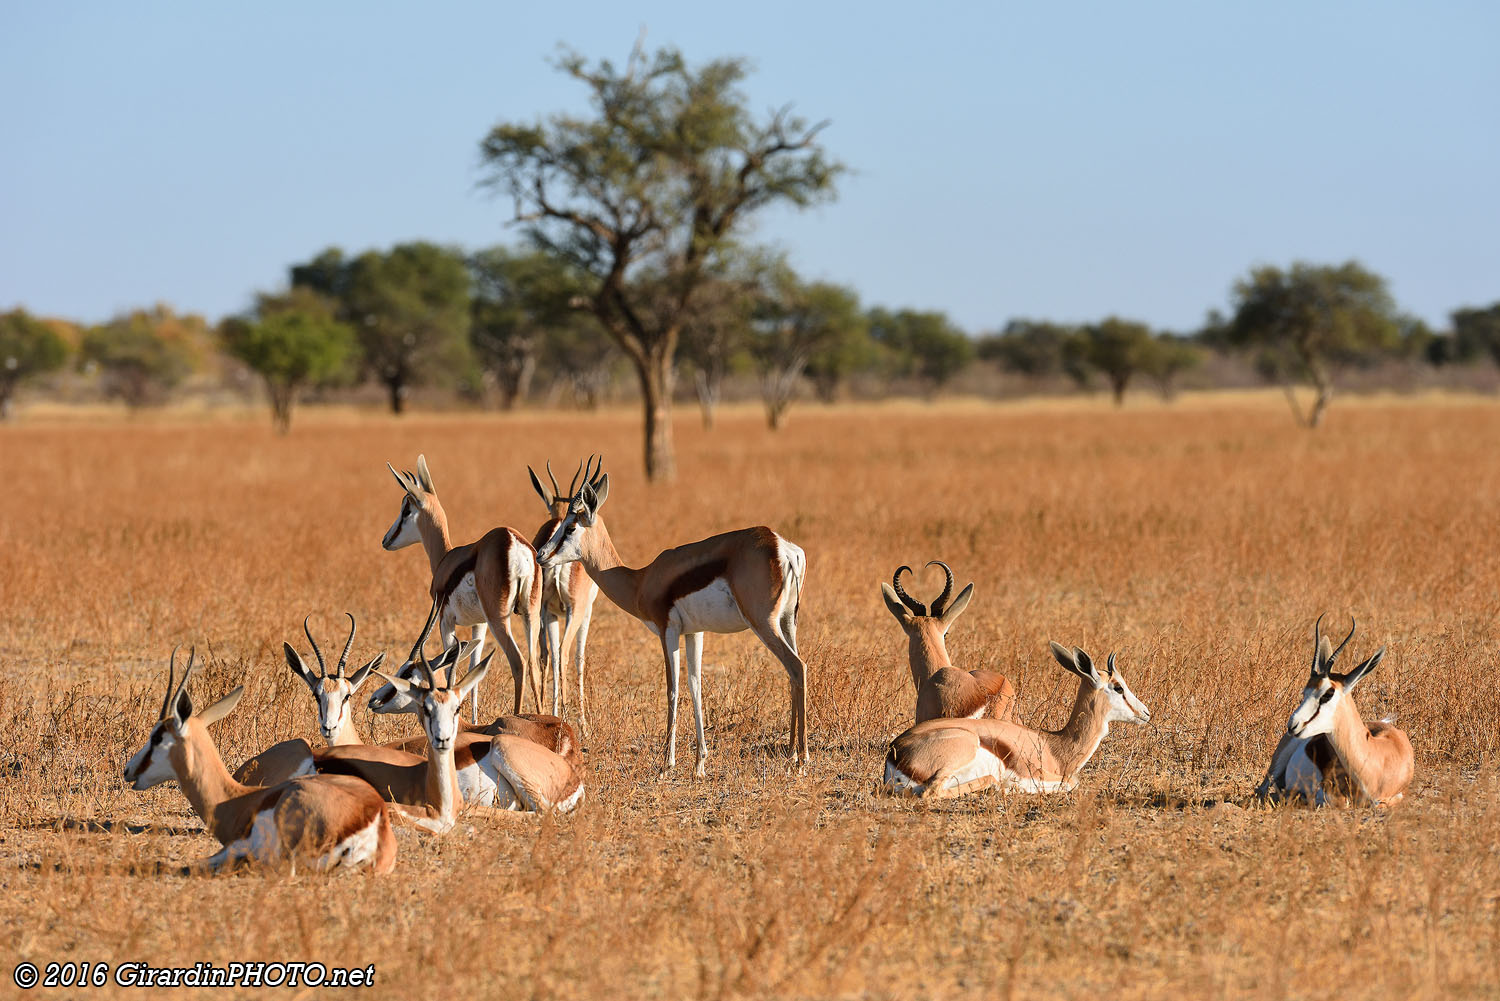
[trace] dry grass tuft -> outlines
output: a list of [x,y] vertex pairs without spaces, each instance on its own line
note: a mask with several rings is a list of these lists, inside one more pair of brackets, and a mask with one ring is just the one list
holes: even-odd
[[[680,425],[682,483],[654,489],[640,479],[634,415],[300,420],[288,439],[248,421],[34,424],[0,430],[8,484],[0,499],[0,653],[10,683],[0,690],[0,924],[20,958],[188,963],[283,959],[378,967],[377,998],[471,992],[537,997],[1324,997],[1335,983],[1366,996],[1496,996],[1500,975],[1500,778],[1486,766],[1500,744],[1500,689],[1492,683],[1500,577],[1493,554],[1500,409],[1478,401],[1345,406],[1315,435],[1260,399],[1204,398],[1179,409],[901,407],[802,412],[777,436],[746,412],[711,433]],[[192,642],[209,659],[197,685],[205,700],[245,681],[248,697],[216,732],[230,763],[288,735],[316,736],[313,705],[278,653],[309,611],[336,646],[344,609],[360,617],[354,657],[403,652],[426,615],[422,555],[379,549],[401,495],[383,467],[426,453],[459,541],[506,522],[530,534],[543,516],[523,465],[570,464],[592,449],[605,452],[613,485],[605,514],[626,559],[639,564],[667,545],[765,522],[805,547],[810,561],[800,634],[810,671],[812,768],[799,776],[787,766],[785,676],[750,635],[707,639],[705,681],[711,755],[707,781],[691,780],[691,716],[683,699],[685,766],[659,782],[664,690],[655,639],[601,599],[591,637],[588,804],[574,818],[464,824],[440,841],[401,831],[398,872],[384,879],[285,872],[190,880],[165,873],[216,849],[173,786],[137,795],[119,777],[158,709],[168,650]],[[981,797],[929,807],[875,795],[884,743],[913,711],[904,640],[877,595],[895,565],[944,558],[978,593],[948,642],[960,665],[1003,669],[1018,687],[1022,719],[1059,725],[1074,688],[1046,653],[1048,638],[1120,655],[1121,670],[1155,714],[1152,727],[1116,729],[1072,795],[1051,799]],[[1367,719],[1396,712],[1418,750],[1418,777],[1404,804],[1390,813],[1243,809],[1306,673],[1313,617],[1358,615],[1357,657],[1387,643],[1392,651],[1358,696]],[[383,740],[413,727],[360,711],[361,726]],[[493,715],[508,699],[508,679],[483,686],[483,711]]]

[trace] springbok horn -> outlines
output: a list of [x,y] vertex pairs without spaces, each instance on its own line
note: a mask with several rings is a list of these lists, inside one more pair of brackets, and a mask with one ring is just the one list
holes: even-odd
[[928,614],[925,606],[908,595],[902,587],[899,578],[903,572],[911,572],[911,567],[902,564],[893,574],[892,583],[894,591],[905,606],[916,615],[924,616]]
[[325,678],[327,677],[326,664],[320,649],[310,631],[309,625],[310,615],[304,618],[304,631],[310,643],[320,667],[320,675]]
[[1325,670],[1320,658],[1320,652],[1321,641],[1320,626],[1323,615],[1320,615],[1315,623],[1314,638],[1314,650],[1312,666],[1312,674],[1316,676],[1323,674]]
[[596,462],[592,478],[590,480],[590,485],[597,489],[598,485],[598,481],[602,478],[602,454],[595,454]]
[[178,682],[176,688],[169,697],[166,709],[163,713],[164,718],[168,710],[175,711],[175,707],[191,676],[196,667],[195,656],[196,650],[195,646],[190,648],[190,655],[183,676]]
[[425,654],[423,649],[433,626],[438,616],[439,606],[438,598],[434,598],[429,616],[420,634],[407,658],[407,662],[416,662],[419,658],[425,660]]
[[554,500],[558,498],[561,494],[560,488],[556,479],[550,467],[550,458],[546,463],[546,470],[553,489]]
[[350,613],[346,612],[346,616],[350,619],[351,625],[350,633],[336,666],[336,677],[342,679],[345,675],[345,665],[354,640],[357,626],[354,616]]
[[1351,616],[1351,629],[1349,633],[1346,637],[1333,652],[1328,659],[1324,666],[1324,672],[1328,673],[1337,657],[1347,645],[1354,635],[1357,624],[1353,616]]
[[174,689],[175,675],[175,659],[180,649],[180,644],[173,649],[169,663],[169,671],[168,682],[158,719],[164,719],[169,709]]
[[931,615],[935,617],[941,616],[944,608],[952,592],[954,584],[954,576],[950,568],[941,561],[934,560],[925,565],[928,567],[936,565],[942,568],[946,576],[946,581],[942,593],[931,603]]
[[570,499],[576,497],[576,492],[579,478],[583,470],[583,464],[581,461],[579,466],[570,482],[570,486],[568,495]]

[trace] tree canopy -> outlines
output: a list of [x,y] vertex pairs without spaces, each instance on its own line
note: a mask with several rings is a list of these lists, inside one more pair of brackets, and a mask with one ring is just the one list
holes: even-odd
[[69,352],[68,343],[45,322],[32,316],[22,308],[0,314],[0,419],[8,418],[14,391],[21,382],[58,369],[66,362]]
[[[590,279],[582,301],[630,360],[640,381],[645,413],[645,467],[650,479],[671,479],[675,471],[670,415],[677,346],[694,296],[703,286],[712,257],[758,211],[777,203],[803,206],[831,197],[842,166],[825,155],[816,141],[823,125],[810,124],[783,109],[757,121],[738,87],[748,71],[742,59],[719,59],[694,67],[673,47],[648,55],[638,46],[623,69],[606,60],[590,65],[580,54],[566,54],[558,68],[587,88],[591,110],[587,116],[557,114],[539,123],[499,123],[480,143],[487,184],[513,198],[515,218],[538,247],[562,257]],[[635,280],[649,271],[657,280],[647,284],[669,292],[649,309]]]
[[306,385],[328,382],[346,371],[359,351],[352,328],[336,319],[337,304],[306,287],[295,287],[282,295],[259,294],[253,316],[228,318],[220,325],[220,336],[226,350],[264,378],[271,403],[273,424],[283,434],[289,430],[295,394]]
[[207,324],[195,315],[178,316],[171,308],[159,305],[149,310],[137,310],[118,316],[105,325],[92,328],[84,334],[80,347],[80,356],[85,363],[96,365],[102,373],[104,394],[122,399],[132,409],[159,402],[194,369],[209,338]]

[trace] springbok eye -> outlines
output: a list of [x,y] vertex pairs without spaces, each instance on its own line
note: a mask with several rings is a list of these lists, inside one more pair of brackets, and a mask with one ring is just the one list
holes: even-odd
[[1117,682],[1113,687],[1115,692],[1123,695],[1124,691],[1122,685]]
[[1319,700],[1319,704],[1325,703],[1331,699],[1334,693],[1332,689],[1329,689],[1323,694]]

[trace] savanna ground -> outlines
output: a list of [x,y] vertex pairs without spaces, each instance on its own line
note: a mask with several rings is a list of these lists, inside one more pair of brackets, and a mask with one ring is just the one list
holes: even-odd
[[[274,437],[262,416],[73,422],[37,413],[0,433],[0,728],[0,923],[6,992],[15,961],[302,961],[377,966],[374,996],[641,997],[1500,997],[1500,700],[1495,683],[1500,407],[1485,399],[1341,400],[1316,434],[1294,427],[1279,397],[1220,395],[1114,411],[1096,403],[803,408],[774,436],[746,409],[705,433],[684,407],[677,427],[682,480],[668,488],[643,483],[635,414],[383,418],[302,412],[290,437]],[[786,676],[749,634],[707,638],[704,681],[711,753],[706,781],[692,779],[691,718],[684,691],[677,774],[659,781],[665,694],[657,641],[601,597],[590,642],[587,804],[571,818],[465,822],[441,840],[400,829],[398,870],[388,877],[255,871],[213,879],[162,874],[217,849],[172,783],[142,795],[125,788],[120,771],[156,717],[172,645],[194,644],[209,657],[195,690],[208,698],[244,681],[248,696],[215,730],[230,766],[276,739],[316,735],[313,702],[279,655],[310,612],[326,648],[341,643],[344,609],[360,618],[354,658],[405,652],[426,614],[424,556],[379,548],[401,496],[383,463],[409,467],[425,451],[459,542],[502,522],[532,533],[543,515],[524,470],[549,458],[565,477],[588,451],[603,451],[613,487],[604,513],[625,559],[639,566],[665,546],[761,522],[803,545],[810,559],[799,636],[810,671],[812,765],[801,775],[788,766]],[[885,742],[907,723],[914,704],[902,635],[877,593],[896,565],[945,559],[978,593],[948,639],[956,663],[1003,669],[1018,687],[1023,720],[1060,726],[1075,685],[1047,656],[1049,638],[1120,656],[1121,670],[1155,715],[1149,728],[1115,727],[1072,794],[1044,799],[984,795],[931,807],[876,794]],[[1417,748],[1417,780],[1394,811],[1258,809],[1248,799],[1305,677],[1318,613],[1341,635],[1352,612],[1361,624],[1349,661],[1389,643],[1391,653],[1358,693],[1366,719],[1395,712]],[[386,740],[415,725],[359,708],[360,727]],[[486,717],[508,704],[509,677],[481,689]]]

